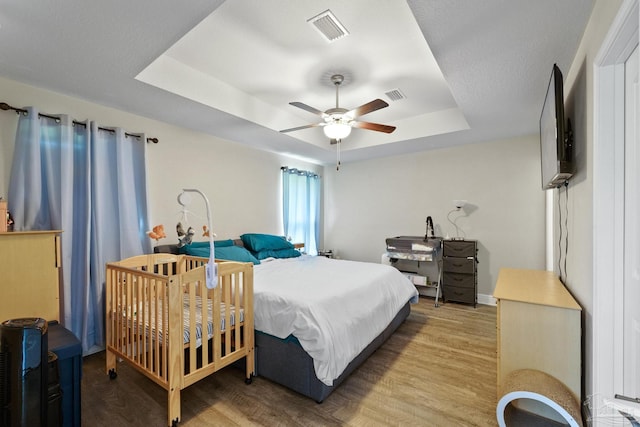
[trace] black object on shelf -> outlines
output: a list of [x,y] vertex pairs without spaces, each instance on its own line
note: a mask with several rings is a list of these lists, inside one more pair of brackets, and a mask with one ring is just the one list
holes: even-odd
[[318,252],[318,256],[323,256],[328,258],[332,258],[334,257],[333,250],[328,250],[326,251],[320,251]]
[[42,318],[21,318],[4,321],[0,325],[0,425],[9,427],[28,426],[46,426],[47,410],[48,365],[45,363],[48,359],[47,322]]

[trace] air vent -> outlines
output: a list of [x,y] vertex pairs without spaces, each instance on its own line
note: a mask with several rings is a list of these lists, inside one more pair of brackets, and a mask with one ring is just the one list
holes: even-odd
[[307,22],[313,25],[323,36],[328,42],[333,42],[350,34],[330,10],[327,10],[307,20]]
[[393,90],[386,92],[385,95],[392,101],[398,101],[406,98],[406,96],[398,89],[393,89]]

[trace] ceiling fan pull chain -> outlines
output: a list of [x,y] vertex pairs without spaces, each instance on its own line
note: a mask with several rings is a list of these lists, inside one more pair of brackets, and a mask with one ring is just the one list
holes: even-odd
[[336,147],[337,153],[337,163],[336,170],[339,171],[339,168],[341,164],[340,158],[341,150],[341,139],[337,139],[336,142],[337,149]]

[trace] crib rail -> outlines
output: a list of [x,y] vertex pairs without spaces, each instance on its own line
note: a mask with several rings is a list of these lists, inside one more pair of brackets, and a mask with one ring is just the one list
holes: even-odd
[[173,389],[179,390],[246,356],[248,379],[253,372],[253,271],[251,263],[218,262],[218,286],[213,289],[206,288],[205,269],[206,258],[167,254],[152,254],[139,256],[108,264],[106,274],[107,354],[106,370],[110,372],[115,370],[117,357],[123,358],[138,370],[169,391],[169,412],[179,413],[179,393],[172,394]]

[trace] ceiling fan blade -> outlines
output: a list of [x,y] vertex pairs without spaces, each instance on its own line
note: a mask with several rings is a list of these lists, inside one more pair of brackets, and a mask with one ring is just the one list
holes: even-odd
[[322,117],[326,116],[324,112],[317,109],[301,102],[290,102],[289,104],[293,106],[297,107],[309,112],[320,116]]
[[351,123],[353,127],[387,133],[391,133],[397,128],[394,126],[386,125],[382,124],[367,122],[355,121]]
[[358,117],[389,106],[388,103],[381,99],[376,99],[369,102],[346,113],[348,115],[354,118]]
[[316,124],[311,124],[288,129],[280,130],[281,133],[291,132],[294,131],[308,128],[317,127],[321,125],[318,123],[314,123]]

